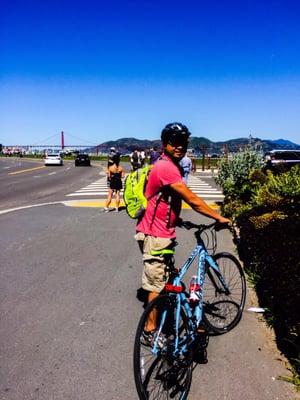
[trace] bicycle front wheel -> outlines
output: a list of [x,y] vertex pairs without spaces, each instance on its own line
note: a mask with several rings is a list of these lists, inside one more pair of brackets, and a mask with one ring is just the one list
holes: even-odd
[[[137,391],[140,399],[175,399],[182,400],[186,399],[190,388],[192,376],[192,351],[188,346],[189,333],[186,316],[182,307],[180,314],[180,323],[178,333],[179,338],[178,345],[178,353],[174,352],[176,332],[175,326],[176,304],[176,296],[172,295],[160,295],[151,302],[144,311],[139,323],[136,334],[134,348],[134,374]],[[149,314],[153,315],[153,311],[156,315],[157,330],[150,340],[144,334]]]
[[[208,326],[214,333],[221,334],[228,332],[236,326],[241,319],[246,297],[246,280],[241,266],[238,260],[232,254],[223,252],[212,256],[219,268],[220,274],[218,274],[211,266],[207,264],[206,269],[206,275],[204,289],[204,319]],[[225,290],[220,278],[220,275],[225,282],[228,290]]]

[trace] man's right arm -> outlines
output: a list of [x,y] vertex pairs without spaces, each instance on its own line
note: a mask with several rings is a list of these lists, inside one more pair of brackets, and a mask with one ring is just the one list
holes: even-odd
[[171,188],[173,190],[188,204],[197,212],[202,214],[208,217],[212,218],[221,223],[230,223],[230,220],[222,216],[212,209],[203,199],[199,197],[186,186],[184,182],[178,182],[169,185]]

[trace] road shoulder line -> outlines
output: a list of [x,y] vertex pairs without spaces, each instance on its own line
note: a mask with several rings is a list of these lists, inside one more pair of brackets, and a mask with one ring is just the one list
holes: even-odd
[[56,201],[54,202],[49,202],[37,204],[32,204],[30,205],[17,207],[9,209],[2,210],[0,211],[0,215],[1,215],[12,212],[16,211],[20,211],[20,210],[32,208],[36,207],[40,207],[50,205],[63,204],[63,201]]

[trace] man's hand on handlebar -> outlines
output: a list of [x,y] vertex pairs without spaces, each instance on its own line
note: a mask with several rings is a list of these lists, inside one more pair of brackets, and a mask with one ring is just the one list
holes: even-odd
[[223,229],[230,229],[232,225],[231,221],[227,218],[220,216],[216,222],[215,230],[217,231]]
[[216,221],[218,222],[216,223],[225,224],[230,224],[231,222],[229,219],[221,216],[219,216],[219,217]]

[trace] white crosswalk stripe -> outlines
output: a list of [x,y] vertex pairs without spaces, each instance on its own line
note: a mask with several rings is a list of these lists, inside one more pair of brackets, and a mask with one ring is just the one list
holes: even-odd
[[208,183],[203,181],[200,176],[190,175],[188,181],[188,187],[195,193],[199,196],[205,199],[215,200],[219,201],[224,199],[224,197],[222,191],[217,189],[213,187]]
[[67,194],[68,197],[79,196],[97,196],[106,197],[108,193],[107,182],[107,177],[105,176],[92,183],[87,186],[80,189],[73,193]]
[[190,175],[188,179],[188,187],[195,193],[201,197],[205,200],[223,201],[224,197],[221,191],[216,188],[213,187],[208,183],[203,180],[202,180],[200,176]]
[[[212,187],[209,183],[205,182],[198,176],[190,175],[188,182],[188,187],[195,193],[201,197],[205,200],[222,201],[224,197],[221,191],[216,188]],[[65,195],[68,197],[85,197],[90,196],[106,197],[108,193],[107,182],[107,177],[102,177],[94,182],[72,193]]]

